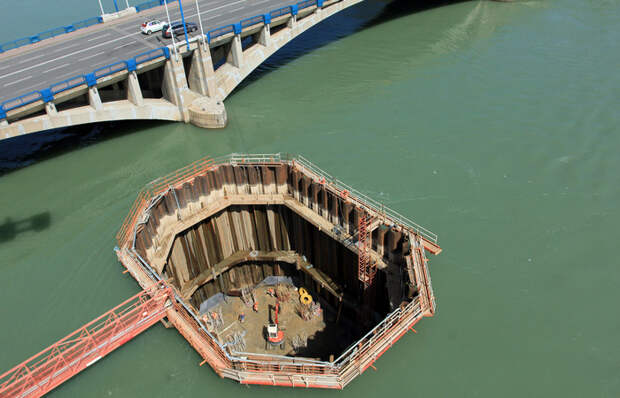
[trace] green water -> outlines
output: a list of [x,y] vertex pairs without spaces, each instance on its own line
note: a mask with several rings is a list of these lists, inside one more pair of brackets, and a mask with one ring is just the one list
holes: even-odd
[[[108,125],[103,131],[80,130],[56,134],[53,142],[24,141],[9,148],[44,147],[17,160],[16,164],[34,163],[0,176],[0,369],[6,370],[137,292],[139,286],[123,272],[113,253],[114,236],[141,185],[201,157],[236,152],[299,152],[331,173],[438,233],[444,252],[430,261],[438,308],[437,317],[424,320],[377,361],[377,365],[340,392],[241,386],[216,376],[176,331],[157,325],[53,392],[52,396],[250,397],[299,396],[520,397],[620,397],[620,262],[617,255],[620,202],[620,115],[620,0],[549,0],[511,3],[468,2],[421,10],[402,2],[384,9],[385,3],[372,1],[351,9],[316,30],[306,42],[294,43],[226,101],[230,124],[222,131],[206,131],[182,124],[139,123]],[[2,157],[11,158],[6,142]]]

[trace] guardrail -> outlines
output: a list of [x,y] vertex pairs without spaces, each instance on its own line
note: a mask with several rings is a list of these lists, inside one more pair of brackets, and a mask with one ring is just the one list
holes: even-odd
[[21,38],[0,44],[0,53],[44,40],[50,38],[75,31],[81,29],[97,24],[102,23],[103,21],[102,17],[95,17],[75,22],[70,25],[55,28],[44,31],[31,36]]
[[[47,101],[53,100],[56,94],[84,85],[93,86],[97,80],[126,69],[134,70],[131,68],[162,56],[169,60],[170,52],[169,47],[161,47],[138,55],[129,60],[117,62],[97,69],[90,74],[78,75],[72,78],[53,84],[45,89],[28,93],[0,103],[0,120],[7,119],[7,113],[19,107],[28,105],[40,100]],[[242,19],[239,23],[227,25],[209,31],[206,35],[207,42],[230,33],[239,34],[243,29],[253,25],[270,23],[272,19],[287,15],[296,15],[299,9],[305,9],[313,6],[322,7],[324,0],[305,0],[292,5],[283,7],[273,10],[268,13]],[[102,23],[102,17],[95,17],[76,22],[71,25],[51,29],[30,37],[26,37],[0,44],[0,53],[19,47],[97,24]],[[164,4],[164,0],[151,0],[137,5],[136,8],[138,12]],[[51,95],[42,94],[48,89]]]
[[152,1],[147,1],[139,4],[135,6],[137,12],[139,12],[152,8],[163,5],[164,4],[164,0],[150,0]]

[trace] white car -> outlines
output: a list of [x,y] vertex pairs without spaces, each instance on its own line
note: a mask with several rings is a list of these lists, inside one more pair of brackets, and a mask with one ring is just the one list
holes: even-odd
[[165,24],[163,21],[157,20],[150,20],[152,21],[147,21],[141,24],[141,33],[149,35],[153,33],[153,32],[157,32],[162,30]]

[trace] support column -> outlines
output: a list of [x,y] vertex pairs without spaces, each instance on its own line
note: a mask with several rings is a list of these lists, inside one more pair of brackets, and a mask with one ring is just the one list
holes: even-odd
[[183,97],[183,93],[190,92],[185,74],[182,57],[177,58],[173,56],[166,62],[164,70],[164,76],[162,84],[162,89],[163,97],[177,106],[185,122],[189,122],[190,118],[187,108],[188,104],[186,104]]
[[134,71],[129,73],[127,83],[127,99],[132,103],[137,106],[141,106],[145,103],[143,97],[139,83],[136,72]]
[[49,102],[45,104],[45,109],[48,116],[53,116],[58,114],[58,112],[53,102]]
[[190,89],[203,95],[212,98],[216,97],[216,90],[214,70],[210,50],[207,43],[203,45],[199,45],[197,50],[194,51],[192,60],[192,64],[189,76],[189,85]]
[[88,94],[90,106],[94,108],[96,110],[101,110],[103,109],[103,105],[96,86],[95,86],[88,88]]
[[297,17],[296,15],[292,15],[290,19],[287,22],[287,27],[291,29],[295,28],[297,24]]
[[258,40],[259,44],[260,44],[266,47],[269,45],[270,39],[270,25],[266,24],[267,25],[264,25],[259,34],[259,38]]
[[227,60],[237,68],[241,68],[243,61],[243,52],[241,42],[241,38],[239,34],[238,34],[233,37],[231,44],[231,48]]

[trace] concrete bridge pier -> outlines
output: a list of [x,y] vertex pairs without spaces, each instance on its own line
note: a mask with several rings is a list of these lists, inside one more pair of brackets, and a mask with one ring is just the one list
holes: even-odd
[[257,42],[261,45],[265,47],[269,46],[270,40],[270,26],[268,25],[264,25],[258,34]]
[[128,76],[126,94],[127,99],[132,103],[137,106],[144,106],[144,100],[138,79],[136,72],[132,70]]
[[[177,106],[184,122],[193,124],[202,128],[224,128],[227,123],[227,116],[225,108],[222,102],[212,97],[207,96],[209,92],[209,74],[213,74],[213,67],[210,55],[206,55],[207,51],[200,51],[200,44],[192,56],[192,69],[190,65],[189,82],[186,75],[182,57],[172,56],[166,63],[164,70],[164,78],[162,86],[163,97]],[[215,91],[214,81],[212,84],[212,91]]]
[[88,88],[88,97],[90,106],[96,110],[97,111],[99,111],[103,109],[103,104],[100,97],[98,90],[96,86],[95,86]]
[[237,68],[241,68],[243,63],[243,52],[241,42],[241,37],[238,33],[232,39],[230,46],[230,50],[227,59],[227,61]]

